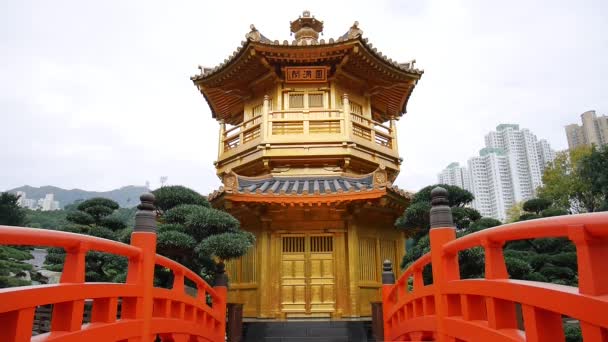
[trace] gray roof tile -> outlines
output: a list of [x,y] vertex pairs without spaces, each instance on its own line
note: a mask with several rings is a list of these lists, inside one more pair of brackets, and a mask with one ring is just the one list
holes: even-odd
[[346,191],[363,191],[373,189],[373,179],[371,175],[358,178],[351,177],[331,176],[283,177],[274,177],[270,176],[262,179],[255,179],[244,177],[239,177],[239,182],[238,193],[249,193],[254,192],[260,194],[287,194],[285,193],[300,195],[325,194],[340,193]]

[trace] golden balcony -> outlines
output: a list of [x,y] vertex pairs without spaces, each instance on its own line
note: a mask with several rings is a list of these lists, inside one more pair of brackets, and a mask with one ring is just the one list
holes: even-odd
[[[220,147],[217,164],[218,175],[229,169],[239,170],[241,174],[254,174],[261,169],[289,165],[344,165],[345,159],[347,166],[352,161],[359,162],[358,170],[373,169],[382,164],[391,170],[398,171],[399,159],[396,140],[395,123],[393,119],[386,125],[349,110],[349,106],[345,105],[340,109],[329,109],[325,108],[313,109],[262,111],[260,114],[244,121],[239,125],[228,128],[222,122],[220,130]],[[257,164],[257,167],[251,168],[252,164]],[[368,167],[360,166],[367,163]]]

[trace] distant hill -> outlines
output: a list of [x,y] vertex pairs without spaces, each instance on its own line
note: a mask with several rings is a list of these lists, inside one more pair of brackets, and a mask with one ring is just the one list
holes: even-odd
[[61,209],[77,200],[82,199],[84,200],[95,197],[103,197],[111,199],[117,202],[121,207],[130,208],[139,204],[139,197],[142,193],[150,191],[146,186],[127,186],[117,189],[105,192],[87,191],[79,189],[74,189],[68,190],[53,186],[32,187],[27,185],[13,189],[7,191],[11,193],[15,193],[18,191],[25,191],[27,198],[35,199],[44,198],[46,194],[53,193],[55,200],[60,202]]

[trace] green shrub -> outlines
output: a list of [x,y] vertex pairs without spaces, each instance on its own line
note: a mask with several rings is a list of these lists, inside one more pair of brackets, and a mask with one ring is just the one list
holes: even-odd
[[6,288],[20,286],[24,286],[31,285],[31,281],[16,278],[13,276],[4,276],[0,275],[0,288]]
[[98,237],[111,240],[116,240],[116,234],[111,230],[105,227],[97,226],[90,228],[88,234],[92,236]]
[[178,185],[174,186],[167,186],[157,189],[152,192],[156,197],[155,206],[164,212],[176,206],[183,204],[189,204],[198,205],[206,207],[210,207],[210,205],[206,198],[201,195],[197,192],[191,189]]
[[240,227],[240,222],[228,213],[219,210],[208,208],[201,208],[202,210],[195,211],[187,217],[186,226],[189,234],[199,241],[204,239],[209,236],[216,234],[220,234],[228,232],[238,232]]
[[581,342],[583,341],[581,329],[579,324],[565,324],[564,327],[566,342]]
[[159,234],[164,232],[171,231],[175,231],[185,233],[187,229],[186,228],[186,227],[180,224],[176,224],[170,223],[172,224],[162,224],[158,225],[158,229],[157,231]]
[[525,276],[533,271],[532,267],[526,262],[524,260],[511,257],[505,257],[505,261],[508,272],[511,278],[516,279],[524,279]]
[[182,232],[176,231],[165,231],[158,234],[157,240],[157,244],[159,249],[186,249],[193,248],[196,244],[195,239],[191,236]]
[[90,225],[95,223],[95,219],[89,214],[83,211],[71,211],[67,213],[66,218],[68,221],[82,225]]
[[210,236],[204,240],[197,246],[196,251],[199,255],[206,255],[215,256],[223,260],[228,260],[240,257],[246,253],[248,249],[252,247],[255,241],[254,235],[248,232],[241,231],[237,233],[229,232]]
[[119,209],[119,207],[118,203],[110,199],[106,198],[96,197],[98,198],[92,198],[80,203],[76,208],[80,211],[88,211],[86,210],[92,207],[98,207],[96,206],[106,207],[110,209],[115,210]]
[[126,228],[126,224],[124,223],[123,219],[116,217],[110,216],[108,216],[101,219],[99,224],[104,227],[108,228],[113,231],[117,231]]
[[203,207],[199,205],[189,204],[182,204],[184,205],[179,205],[172,208],[166,211],[163,215],[163,220],[165,223],[184,224],[186,223],[187,219],[195,213],[200,212],[208,211],[207,207]]

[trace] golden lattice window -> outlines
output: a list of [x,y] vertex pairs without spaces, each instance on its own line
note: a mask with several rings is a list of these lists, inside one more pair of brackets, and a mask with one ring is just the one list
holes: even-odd
[[376,238],[359,238],[359,276],[360,280],[365,281],[378,281],[378,262],[376,252]]
[[257,244],[254,244],[248,251],[247,253],[240,258],[227,261],[226,263],[226,271],[232,283],[253,283],[257,282],[258,264],[257,258],[258,258]]
[[289,93],[289,108],[304,108],[304,93]]
[[380,249],[380,257],[382,262],[385,260],[389,260],[391,261],[393,265],[398,265],[397,260],[396,246],[396,242],[393,240],[381,240],[379,241]]
[[350,104],[350,108],[352,113],[357,114],[362,116],[363,114],[362,110],[362,106],[360,104],[351,101]]
[[315,108],[324,107],[323,101],[324,97],[323,93],[311,93],[309,94],[308,95],[308,107],[311,108]]
[[254,117],[262,114],[263,108],[263,104],[258,104],[252,108],[252,117]]
[[310,237],[310,251],[313,252],[332,252],[333,250],[333,237],[331,236],[314,236]]
[[283,237],[282,240],[282,249],[283,253],[303,253],[305,250],[305,237],[303,236],[298,236],[294,237],[290,236],[291,237]]

